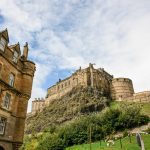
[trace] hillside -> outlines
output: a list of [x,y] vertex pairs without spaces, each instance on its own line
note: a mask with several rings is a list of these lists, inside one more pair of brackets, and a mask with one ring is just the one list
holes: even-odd
[[110,100],[107,95],[102,95],[100,91],[98,89],[94,89],[90,87],[84,88],[80,86],[80,87],[75,88],[70,92],[64,96],[60,99],[56,99],[55,101],[51,102],[49,106],[44,108],[43,111],[37,113],[33,116],[32,117],[28,117],[26,121],[26,127],[25,131],[27,134],[39,132],[47,128],[51,125],[54,124],[56,125],[80,116],[86,115],[92,112],[96,112],[100,111],[104,108],[109,104]]
[[69,121],[62,123],[63,124],[52,126],[54,125],[48,126],[47,124],[47,128],[44,132],[36,133],[32,132],[32,134],[28,135],[26,135],[24,139],[24,143],[21,150],[62,150],[70,146],[83,144],[88,143],[89,143],[91,136],[91,141],[94,142],[107,139],[108,137],[111,138],[116,134],[119,132],[123,132],[123,133],[127,134],[127,130],[133,129],[142,125],[146,125],[150,120],[149,121],[150,118],[146,116],[141,113],[141,107],[140,105],[131,103],[129,104],[123,103],[118,104],[114,104],[114,102],[109,105],[111,106],[104,109],[100,112],[95,113],[91,113],[88,115],[83,115],[77,118],[77,117]]

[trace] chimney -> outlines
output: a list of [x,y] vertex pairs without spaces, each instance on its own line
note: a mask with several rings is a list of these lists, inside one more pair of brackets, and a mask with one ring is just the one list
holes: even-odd
[[25,46],[24,44],[23,55],[24,59],[27,60],[28,56],[28,49],[29,51],[28,47],[28,43],[26,42]]
[[93,69],[93,64],[91,63],[89,63],[89,67]]

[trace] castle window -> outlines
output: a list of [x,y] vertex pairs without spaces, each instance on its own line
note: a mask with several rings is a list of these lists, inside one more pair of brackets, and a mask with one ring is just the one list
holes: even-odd
[[6,93],[5,98],[4,96],[3,107],[9,109],[9,107],[11,96],[9,93]]
[[6,119],[2,117],[0,117],[0,135],[3,135],[5,130],[6,123]]
[[13,74],[11,73],[9,76],[9,85],[13,87],[14,85],[14,80],[15,78]]
[[63,84],[61,86],[63,89]]
[[18,58],[18,54],[15,50],[14,53],[13,58],[13,62],[17,63]]
[[68,85],[70,85],[70,81],[68,81]]
[[6,40],[2,37],[1,36],[0,43],[0,50],[4,51],[6,44]]

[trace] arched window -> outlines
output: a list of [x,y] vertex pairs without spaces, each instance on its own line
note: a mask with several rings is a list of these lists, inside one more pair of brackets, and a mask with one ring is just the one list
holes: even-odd
[[4,51],[6,44],[6,40],[2,37],[1,36],[0,43],[0,50]]
[[14,85],[14,80],[15,78],[13,74],[11,73],[9,76],[9,85],[13,87]]

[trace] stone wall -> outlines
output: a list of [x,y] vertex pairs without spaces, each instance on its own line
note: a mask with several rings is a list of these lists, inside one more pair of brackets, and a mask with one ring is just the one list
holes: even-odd
[[145,92],[141,92],[133,94],[133,96],[122,99],[122,101],[135,102],[139,102],[143,103],[146,102],[150,102],[150,91],[143,91]]
[[53,87],[48,88],[47,93],[47,97],[46,102],[47,106],[50,102],[51,101],[55,99],[60,98],[70,91],[75,87],[79,85],[86,86],[87,86],[87,80],[86,73],[84,73],[88,70],[86,69],[82,69],[84,70],[79,69],[81,70],[78,70],[69,77],[63,80],[59,80],[56,84],[57,85],[51,86]]
[[33,114],[37,112],[38,111],[42,110],[45,106],[45,102],[44,98],[40,98],[42,99],[38,98],[37,100],[37,98],[33,101],[32,102],[32,112]]
[[69,77],[63,80],[59,80],[59,82],[55,83],[57,84],[53,86],[49,88],[48,88],[47,92],[46,105],[49,105],[51,101],[56,100],[54,99],[60,98],[70,91],[75,87],[80,86],[86,87],[88,86],[95,87],[98,89],[99,89],[105,94],[109,95],[110,93],[110,87],[111,81],[113,77],[105,71],[103,70],[105,69],[94,69],[93,65],[91,64],[88,65],[90,66],[84,69],[81,69],[81,68],[74,73]]

